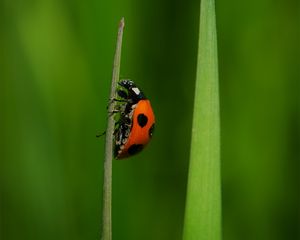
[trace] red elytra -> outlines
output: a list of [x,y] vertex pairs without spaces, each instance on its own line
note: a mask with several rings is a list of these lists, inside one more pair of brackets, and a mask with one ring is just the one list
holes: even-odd
[[121,146],[117,154],[116,159],[122,159],[128,157],[135,154],[139,152],[147,145],[151,138],[153,133],[155,122],[155,118],[149,99],[143,99],[138,101],[134,109],[133,108],[132,125],[131,130],[126,142]]

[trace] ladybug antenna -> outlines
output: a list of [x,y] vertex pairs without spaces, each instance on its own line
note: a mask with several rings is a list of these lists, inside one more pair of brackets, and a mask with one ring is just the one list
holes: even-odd
[[101,137],[106,134],[106,131],[102,132],[104,133],[100,133],[96,134],[97,139],[98,138]]

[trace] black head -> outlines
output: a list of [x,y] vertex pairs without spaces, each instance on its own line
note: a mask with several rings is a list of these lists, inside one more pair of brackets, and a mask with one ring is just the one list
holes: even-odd
[[[135,102],[138,102],[139,100],[146,99],[146,97],[142,91],[137,86],[133,81],[129,80],[122,80],[118,82],[118,84],[128,90],[128,95],[126,97],[127,99],[131,99]],[[122,92],[123,96],[121,97],[125,97],[124,94],[124,92]]]

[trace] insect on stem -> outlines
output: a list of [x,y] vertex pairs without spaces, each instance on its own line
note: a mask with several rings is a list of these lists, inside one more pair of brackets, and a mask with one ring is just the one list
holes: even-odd
[[[104,166],[103,194],[103,207],[102,218],[103,216],[102,225],[102,240],[112,240],[112,222],[111,213],[112,191],[112,171],[113,149],[113,135],[115,122],[114,118],[111,113],[114,109],[114,101],[108,105],[108,123],[106,133],[105,153]],[[115,99],[116,86],[119,79],[120,66],[121,54],[122,43],[124,24],[124,18],[122,18],[119,25],[117,40],[116,48],[115,52],[113,68],[112,77],[110,99]]]

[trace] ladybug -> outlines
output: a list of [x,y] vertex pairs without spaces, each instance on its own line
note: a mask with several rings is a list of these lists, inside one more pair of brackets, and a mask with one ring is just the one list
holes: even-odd
[[116,121],[115,125],[114,138],[114,155],[116,159],[122,159],[136,154],[140,152],[147,144],[150,140],[153,134],[155,123],[155,118],[150,102],[146,97],[142,91],[137,86],[133,81],[129,80],[120,80],[118,83],[118,87],[116,92],[117,98],[113,100],[118,103],[114,112],[119,112],[119,117]]

